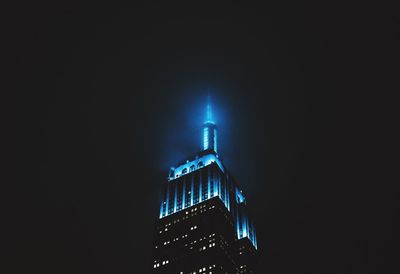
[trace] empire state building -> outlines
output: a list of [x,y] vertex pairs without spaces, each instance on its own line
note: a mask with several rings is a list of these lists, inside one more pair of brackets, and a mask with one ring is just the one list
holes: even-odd
[[208,102],[205,120],[202,131],[202,150],[182,163],[170,168],[167,178],[162,187],[162,195],[160,206],[159,218],[156,223],[153,253],[153,261],[152,268],[154,273],[199,274],[208,273],[254,273],[257,253],[257,241],[256,232],[252,218],[249,214],[245,195],[236,181],[221,160],[218,153],[218,130],[213,118],[210,101]]

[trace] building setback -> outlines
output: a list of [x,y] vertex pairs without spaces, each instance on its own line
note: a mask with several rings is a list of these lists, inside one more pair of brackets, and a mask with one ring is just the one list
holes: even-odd
[[154,273],[199,274],[208,273],[254,273],[256,261],[257,247],[256,233],[253,221],[249,215],[245,196],[235,180],[220,160],[217,151],[217,127],[212,118],[211,105],[207,104],[207,117],[203,127],[203,150],[190,159],[170,169],[167,180],[163,185],[159,217],[156,223],[155,239],[153,251],[154,257],[152,268]]

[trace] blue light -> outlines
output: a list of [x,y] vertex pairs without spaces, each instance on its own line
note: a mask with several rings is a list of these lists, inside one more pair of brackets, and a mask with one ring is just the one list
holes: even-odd
[[214,129],[214,141],[213,139],[214,143],[214,149],[216,153],[217,151],[217,131],[218,130]]
[[236,221],[237,233],[237,238],[240,239],[241,239],[240,226],[239,218],[239,214],[237,213]]
[[185,185],[186,181],[184,181],[182,188],[182,209],[186,208],[185,207],[185,198],[186,194],[185,189]]
[[160,216],[161,219],[163,216],[163,207],[164,203],[162,198],[161,200],[160,211],[159,217]]
[[258,249],[257,239],[256,236],[256,232],[254,228],[253,227],[254,238],[254,242],[253,242],[255,246],[256,249]]
[[[175,168],[173,168],[173,172],[171,172],[170,176],[169,174],[168,181],[171,181],[184,175],[191,173],[200,168],[205,167],[215,162],[220,168],[224,173],[224,168],[222,164],[215,154],[211,153],[210,153],[197,158],[191,161],[187,161],[187,162]],[[182,172],[185,168],[189,171],[188,172],[183,174]],[[203,163],[203,166],[199,166],[199,163]],[[194,166],[196,168],[191,169],[190,166]]]
[[203,149],[205,150],[209,148],[209,129],[208,127],[204,127],[203,143]]
[[255,248],[257,249],[257,243],[256,236],[256,232],[254,227],[254,223],[252,221],[252,235],[253,233],[252,241]]
[[225,189],[225,200],[226,200],[225,202],[226,206],[230,212],[230,206],[229,195],[229,191],[227,191],[227,187],[223,188]]
[[241,203],[245,202],[245,199],[243,195],[242,191],[237,188],[236,189],[236,199],[237,203]]
[[204,122],[209,123],[214,123],[212,115],[212,111],[210,99],[210,96],[208,96],[207,110],[206,113],[206,121]]
[[218,183],[215,177],[213,179],[213,186],[214,192],[214,196],[218,196],[219,192],[218,190],[218,186],[217,183]]
[[[193,206],[214,197],[218,197],[229,211],[231,212],[236,228],[237,239],[248,238],[257,250],[257,242],[255,229],[252,220],[247,214],[246,200],[244,195],[230,175],[225,169],[217,154],[217,127],[214,121],[210,100],[208,97],[205,120],[203,126],[203,139],[201,145],[204,149],[199,154],[176,167],[171,167],[168,177],[168,183],[165,196],[163,197],[160,208],[160,219]],[[205,168],[214,163],[217,165],[208,168],[203,172],[198,170]],[[218,172],[213,172],[217,166]],[[196,171],[196,177],[192,173]],[[196,185],[193,183],[196,179]]]
[[243,238],[248,236],[247,229],[247,218],[245,217],[243,218],[242,227],[242,234],[243,236],[242,235]]
[[177,183],[175,186],[174,202],[174,214],[177,210]]

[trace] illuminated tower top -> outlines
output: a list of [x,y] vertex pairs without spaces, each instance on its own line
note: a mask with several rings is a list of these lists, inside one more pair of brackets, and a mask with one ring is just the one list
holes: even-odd
[[[186,210],[184,215],[189,216],[189,207],[191,212],[197,211],[197,208],[191,208],[198,204],[202,204],[207,201],[217,198],[221,201],[232,218],[235,228],[234,234],[238,240],[245,238],[249,239],[253,247],[257,250],[257,243],[256,234],[253,222],[249,216],[245,196],[236,181],[223,164],[217,152],[217,127],[213,116],[210,98],[208,98],[203,128],[202,150],[193,156],[175,166],[171,166],[167,179],[168,183],[164,185],[163,197],[162,197],[159,216],[160,220],[167,218],[168,221],[175,216],[179,216],[180,212]],[[167,230],[164,223],[162,235]],[[166,246],[168,241],[163,240],[162,244]],[[154,267],[158,269],[157,262]],[[202,209],[200,213],[207,211]],[[208,205],[207,209],[212,209]]]
[[206,118],[203,127],[203,150],[211,150],[217,153],[217,128],[213,119],[212,110],[210,99],[210,96],[208,96],[208,100],[206,110]]

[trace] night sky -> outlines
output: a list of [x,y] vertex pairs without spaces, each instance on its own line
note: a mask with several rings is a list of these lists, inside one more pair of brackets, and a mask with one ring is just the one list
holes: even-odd
[[[224,163],[239,182],[247,196],[256,223],[262,268],[259,273],[283,274],[288,273],[398,273],[399,252],[393,252],[399,229],[394,225],[398,210],[398,193],[390,189],[395,180],[384,171],[399,168],[393,164],[384,163],[390,153],[388,121],[375,114],[390,117],[393,109],[380,106],[378,99],[383,89],[392,89],[384,79],[396,73],[383,71],[392,60],[389,50],[394,48],[395,33],[377,23],[379,11],[374,7],[349,2],[299,1],[267,1],[262,5],[241,5],[228,1],[184,1],[172,4],[154,2],[72,4],[66,3],[30,3],[15,9],[16,13],[7,18],[7,78],[16,107],[8,115],[16,118],[12,163],[13,182],[9,184],[12,195],[5,199],[6,249],[7,273],[148,273],[151,268],[151,253],[155,220],[158,216],[160,190],[170,166],[197,152],[201,144],[200,128],[203,120],[207,94],[211,95],[219,131],[220,153]],[[391,24],[395,17],[386,17]]]

